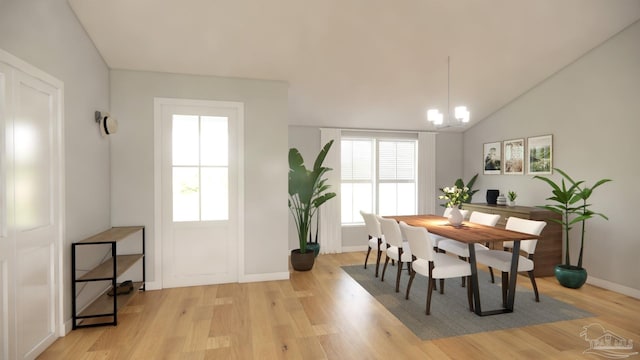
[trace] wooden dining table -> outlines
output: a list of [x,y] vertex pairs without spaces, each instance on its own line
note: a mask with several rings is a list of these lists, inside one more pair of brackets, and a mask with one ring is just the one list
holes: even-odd
[[[501,228],[472,223],[465,220],[458,228],[451,225],[445,217],[433,215],[411,215],[407,216],[384,216],[387,218],[392,218],[399,222],[402,221],[409,225],[419,227],[424,227],[431,233],[469,244],[469,261],[471,266],[474,307],[474,311],[477,315],[482,316],[493,315],[513,312],[515,298],[520,245],[521,240],[537,239],[539,236],[508,230]],[[481,306],[477,265],[476,261],[475,244],[479,243],[483,244],[488,243],[502,242],[504,241],[513,241],[513,250],[507,295],[507,301],[503,308],[499,309],[483,311]]]

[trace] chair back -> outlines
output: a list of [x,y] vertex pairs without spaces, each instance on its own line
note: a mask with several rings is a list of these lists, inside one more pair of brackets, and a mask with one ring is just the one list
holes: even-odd
[[[467,210],[459,209],[459,210],[462,215],[463,219],[467,219],[467,216],[469,212],[469,210]],[[444,210],[443,216],[448,218],[450,214],[452,208],[448,207]]]
[[400,226],[406,237],[409,243],[409,247],[411,250],[412,255],[419,259],[423,259],[429,261],[433,261],[434,257],[433,243],[429,233],[426,228],[411,226],[401,221]]
[[477,211],[473,211],[470,216],[469,221],[470,222],[483,225],[492,226],[496,225],[500,218],[500,214],[491,214]]
[[364,220],[366,228],[368,233],[371,238],[382,238],[382,233],[381,228],[376,215],[371,213],[367,213],[361,210],[360,213]]
[[382,231],[382,232],[388,245],[399,247],[399,248],[403,246],[403,241],[402,234],[397,220],[378,217]]
[[[508,218],[505,228],[506,229],[534,235],[538,236],[542,231],[547,224],[545,221],[541,221],[531,220],[514,217],[513,216]],[[534,254],[538,239],[526,240],[523,239],[521,242],[520,249],[524,251],[528,254]]]

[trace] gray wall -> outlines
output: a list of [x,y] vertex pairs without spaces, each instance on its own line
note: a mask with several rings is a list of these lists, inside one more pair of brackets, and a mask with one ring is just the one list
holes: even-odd
[[70,244],[109,227],[110,223],[109,139],[101,137],[93,116],[94,110],[109,111],[109,87],[108,68],[79,23],[65,0],[1,0],[0,5],[0,48],[20,58],[64,82],[65,189],[66,220],[65,233],[65,244],[63,248],[64,294],[64,319],[71,318],[70,257]]
[[245,228],[245,268],[239,272],[249,275],[288,272],[287,235],[286,231],[288,211],[286,203],[287,183],[287,98],[288,84],[283,82],[252,80],[133,71],[113,70],[111,74],[111,88],[112,112],[119,117],[119,131],[112,141],[112,217],[114,224],[141,224],[146,226],[148,243],[148,281],[157,281],[153,267],[155,257],[154,210],[156,206],[154,196],[154,97],[231,101],[243,102],[245,106],[245,184],[244,188]]
[[[640,130],[640,29],[640,22],[636,22],[627,29],[552,76],[465,133],[464,138],[464,173],[466,177],[482,171],[481,143],[548,134],[553,134],[553,154],[554,166],[566,171],[576,179],[585,180],[589,186],[603,177],[615,180],[598,189],[591,198],[594,210],[608,215],[609,221],[598,218],[588,222],[584,264],[589,273],[590,282],[634,294],[640,294],[640,273],[636,268],[640,255],[640,241],[635,223],[638,212],[633,209],[640,203],[638,187],[640,172],[639,161],[635,156]],[[522,205],[542,205],[550,194],[548,186],[531,176],[489,175],[479,177],[478,184],[483,194],[487,188],[496,188],[502,191],[515,190],[519,195],[517,202]],[[577,262],[578,248],[571,246],[572,262]],[[578,241],[578,229],[574,229],[572,242]],[[551,178],[558,180],[560,175],[554,174]]]

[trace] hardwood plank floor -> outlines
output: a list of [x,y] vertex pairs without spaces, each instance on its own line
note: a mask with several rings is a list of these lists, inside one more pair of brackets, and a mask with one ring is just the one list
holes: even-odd
[[[582,326],[596,323],[624,338],[640,342],[640,300],[588,285],[578,290],[565,289],[553,278],[539,278],[538,285],[541,293],[572,304],[593,313],[596,317],[427,341],[420,340],[342,270],[340,265],[363,264],[364,252],[319,256],[312,271],[291,273],[290,280],[253,283],[216,285],[150,291],[137,295],[119,314],[119,325],[115,327],[77,329],[57,341],[38,358],[40,359],[336,359],[592,359],[597,356],[582,354],[589,344],[579,336]],[[528,287],[529,280],[522,276],[517,283]]]

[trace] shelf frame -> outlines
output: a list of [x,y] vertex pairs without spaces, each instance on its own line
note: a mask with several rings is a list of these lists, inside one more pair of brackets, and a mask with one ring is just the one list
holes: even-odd
[[[145,253],[146,249],[145,232],[145,226],[126,226],[124,227],[114,227],[83,240],[72,244],[72,311],[73,329],[91,327],[111,325],[116,326],[118,322],[117,311],[128,303],[139,291],[146,291],[146,260]],[[142,282],[134,282],[134,287],[132,293],[111,296],[107,295],[109,287],[79,313],[77,307],[77,283],[110,281],[113,289],[117,289],[117,278],[139,262],[142,267]],[[76,277],[76,254],[78,246],[90,246],[93,245],[109,245],[111,249],[111,257],[80,277]],[[142,254],[117,254],[117,243],[140,231],[141,231]],[[111,318],[112,321],[100,321],[101,318]]]

